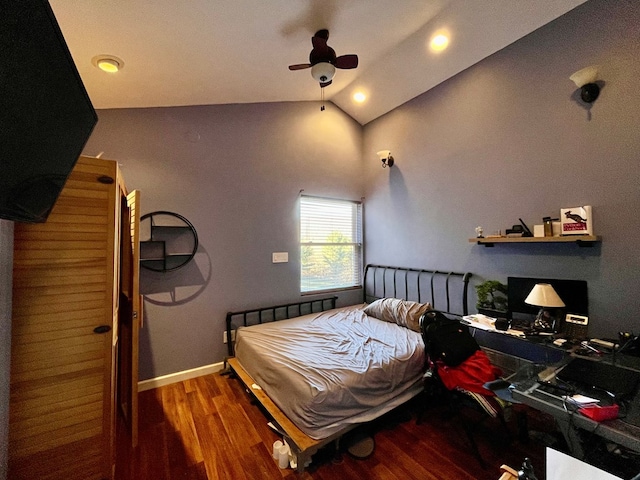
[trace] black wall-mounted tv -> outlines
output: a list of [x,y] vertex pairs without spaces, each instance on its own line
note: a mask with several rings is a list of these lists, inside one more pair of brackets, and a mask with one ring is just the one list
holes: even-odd
[[0,0],[0,218],[23,222],[45,222],[97,121],[97,116],[86,91],[50,5],[46,0]]

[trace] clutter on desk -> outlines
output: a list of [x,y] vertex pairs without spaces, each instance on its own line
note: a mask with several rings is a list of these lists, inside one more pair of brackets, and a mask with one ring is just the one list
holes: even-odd
[[490,317],[483,314],[476,314],[472,315],[463,316],[463,320],[464,320],[477,328],[488,329],[488,330],[493,329],[495,324],[496,318]]
[[604,352],[598,349],[591,345],[586,341],[581,342],[581,344],[582,348],[587,350],[589,353],[592,352],[601,356]]
[[620,353],[624,350],[618,346],[620,345],[612,339],[601,339],[593,338],[588,340],[584,340],[579,343],[579,346],[573,353],[580,356],[601,356],[613,353]]
[[499,319],[480,314],[463,316],[463,320],[470,326],[472,327],[490,331],[495,331],[518,337],[525,338],[526,334],[522,331],[510,328],[507,321],[507,329],[499,328],[501,322],[498,322]]
[[494,325],[496,329],[502,331],[506,331],[509,329],[510,325],[510,321],[506,318],[502,317],[499,317],[495,319]]
[[484,388],[493,392],[495,396],[507,402],[512,403],[520,403],[513,398],[512,391],[515,386],[511,382],[506,380],[502,378],[498,378],[494,380],[487,382],[483,385]]
[[618,336],[619,338],[619,346],[618,353],[623,353],[626,355],[637,357],[640,357],[640,336],[635,336],[629,332],[619,332]]
[[563,347],[568,341],[567,339],[563,338],[557,338],[559,339],[555,339],[552,343],[555,345],[559,347]]
[[592,346],[599,347],[607,349],[612,350],[618,347],[618,345],[613,341],[612,341],[605,339],[603,339],[593,338],[589,340],[589,344]]
[[616,404],[612,405],[602,406],[598,405],[594,405],[583,407],[578,410],[581,414],[590,418],[595,421],[602,421],[614,419],[618,418],[619,410],[619,406]]
[[600,401],[599,399],[590,397],[580,394],[575,394],[570,396],[564,396],[563,399],[567,402],[582,408],[592,407],[597,405]]

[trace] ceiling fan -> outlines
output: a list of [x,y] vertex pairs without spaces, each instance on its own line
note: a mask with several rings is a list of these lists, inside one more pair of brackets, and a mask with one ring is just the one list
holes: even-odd
[[329,34],[328,29],[323,29],[316,32],[311,40],[313,48],[309,56],[309,63],[289,65],[289,70],[298,70],[311,68],[311,74],[314,79],[319,82],[321,89],[331,84],[336,68],[345,69],[355,69],[358,65],[358,56],[354,54],[336,56],[335,50],[327,45]]

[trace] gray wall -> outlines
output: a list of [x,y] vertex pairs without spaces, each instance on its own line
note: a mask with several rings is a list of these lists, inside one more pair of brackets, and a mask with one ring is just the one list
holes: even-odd
[[6,479],[8,470],[8,441],[9,419],[9,386],[11,339],[11,320],[12,286],[13,250],[13,222],[0,219],[0,479]]
[[[299,264],[296,198],[302,188],[306,193],[355,199],[365,195],[366,262],[473,272],[476,281],[513,275],[588,280],[592,334],[611,335],[622,329],[639,331],[635,315],[640,311],[638,246],[639,214],[640,97],[636,85],[640,72],[637,26],[640,22],[640,2],[621,0],[591,0],[580,7],[363,128],[330,103],[324,113],[316,103],[288,103],[99,111],[100,120],[84,152],[121,161],[128,186],[142,190],[142,213],[165,209],[185,215],[197,228],[201,243],[194,263],[173,273],[155,274],[143,270],[142,285],[146,298],[145,326],[141,336],[141,380],[217,362],[227,353],[222,341],[225,311],[298,299]],[[604,241],[590,250],[571,245],[499,245],[492,249],[468,243],[479,224],[489,233],[516,224],[520,216],[531,226],[546,216],[558,216],[561,206],[593,205],[596,232]],[[589,111],[575,99],[575,87],[568,77],[577,69],[600,63],[604,87],[600,97]],[[397,162],[393,169],[382,169],[374,152],[390,148]],[[271,252],[289,251],[290,263],[271,264]],[[359,302],[359,291],[341,295],[341,305]]]
[[[507,275],[588,280],[591,334],[614,335],[622,328],[640,333],[637,317],[640,307],[640,234],[640,98],[637,81],[640,76],[640,1],[593,0],[366,126],[363,151],[365,167],[367,208],[365,236],[368,262],[470,271],[480,280],[490,278],[506,281]],[[531,228],[545,216],[558,217],[560,208],[592,204],[595,232],[603,238],[601,245],[586,250],[573,245],[497,245],[492,249],[468,243],[478,224],[488,233],[509,228],[521,217]],[[578,69],[599,63],[604,87],[590,111],[577,102],[569,76]],[[390,148],[397,163],[392,169],[381,170],[374,152]]]
[[[128,189],[141,189],[141,214],[161,210],[179,213],[191,221],[198,232],[200,244],[195,260],[180,270],[163,274],[142,269],[141,288],[146,297],[140,349],[140,379],[146,379],[218,362],[227,354],[222,340],[226,311],[292,301],[300,297],[297,204],[300,189],[308,194],[359,200],[362,195],[361,165],[362,128],[353,120],[331,104],[321,113],[319,104],[311,102],[98,111],[99,121],[84,153],[120,161]],[[340,304],[353,304],[361,299],[361,291],[340,294]],[[271,252],[289,252],[289,264],[272,264]]]

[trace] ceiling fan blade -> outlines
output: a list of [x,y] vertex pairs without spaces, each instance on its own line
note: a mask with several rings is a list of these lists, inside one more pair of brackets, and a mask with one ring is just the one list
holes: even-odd
[[332,84],[332,80],[330,80],[326,82],[318,82],[320,83],[320,87],[323,88]]
[[313,65],[306,63],[304,64],[299,64],[289,65],[289,67],[288,68],[293,71],[294,70],[299,70],[309,68]]
[[352,69],[358,67],[358,56],[354,54],[350,54],[348,55],[338,56],[335,61],[335,67],[342,69]]

